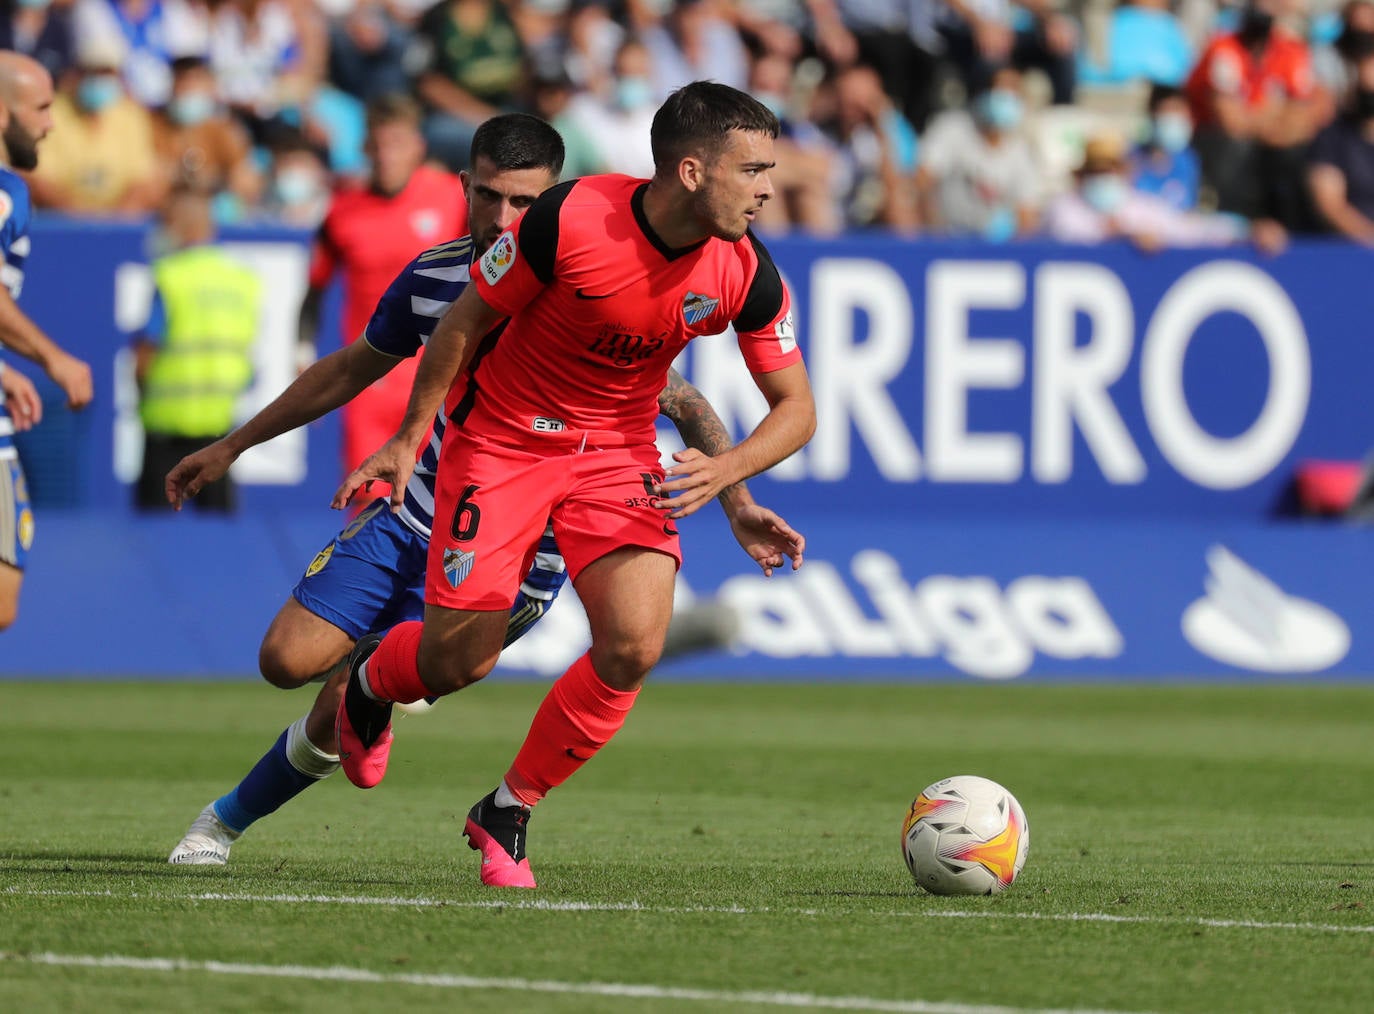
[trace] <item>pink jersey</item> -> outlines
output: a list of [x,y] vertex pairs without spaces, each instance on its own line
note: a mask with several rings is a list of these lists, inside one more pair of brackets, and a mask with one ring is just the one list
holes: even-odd
[[733,323],[747,367],[755,373],[771,372],[799,362],[788,293],[764,246],[750,234],[734,243],[712,238],[683,249],[668,249],[650,227],[642,208],[647,181],[621,176],[593,176],[562,184],[545,193],[481,258],[472,281],[488,304],[512,318],[502,338],[474,369],[472,385],[455,387],[453,416],[492,434],[494,426],[512,435],[570,430],[615,431],[631,442],[653,442],[659,397],[671,363],[693,337],[718,334]]

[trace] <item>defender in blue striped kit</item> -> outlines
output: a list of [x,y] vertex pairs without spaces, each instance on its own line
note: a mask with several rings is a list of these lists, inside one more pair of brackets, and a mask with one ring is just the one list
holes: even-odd
[[[69,408],[80,409],[90,402],[93,394],[90,366],[59,348],[18,306],[30,244],[29,229],[31,208],[28,185],[13,169],[30,170],[37,166],[39,143],[52,127],[53,82],[47,70],[33,59],[12,51],[0,51],[0,312],[0,346],[37,363],[66,396]],[[16,618],[26,558],[34,537],[34,523],[23,471],[11,436],[40,422],[42,405],[32,381],[0,360],[0,631],[10,626]]]

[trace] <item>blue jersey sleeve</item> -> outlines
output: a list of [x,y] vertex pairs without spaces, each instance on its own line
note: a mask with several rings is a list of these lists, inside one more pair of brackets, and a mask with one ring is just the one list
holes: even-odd
[[0,280],[14,298],[18,300],[23,281],[25,264],[29,251],[30,200],[27,184],[18,175],[7,169],[0,168]]
[[420,336],[410,324],[410,294],[414,264],[413,260],[394,279],[376,305],[364,331],[364,339],[378,351],[398,357],[410,357],[415,355],[421,346]]
[[464,238],[422,252],[398,274],[377,304],[364,332],[364,339],[379,352],[404,358],[416,355],[438,321],[466,287],[470,277],[472,246],[470,238]]

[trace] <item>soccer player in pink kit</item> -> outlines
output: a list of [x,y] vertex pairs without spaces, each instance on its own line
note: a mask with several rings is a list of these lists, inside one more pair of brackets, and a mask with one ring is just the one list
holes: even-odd
[[[771,259],[748,228],[773,191],[769,177],[779,122],[761,103],[728,86],[698,81],[675,92],[657,112],[651,133],[656,175],[647,181],[618,176],[587,177],[548,190],[481,258],[472,283],[436,327],[420,366],[401,431],[351,474],[334,497],[337,508],[372,479],[404,489],[425,429],[441,406],[451,421],[441,452],[423,621],[399,624],[384,636],[361,639],[350,658],[350,681],[337,719],[340,756],[349,779],[363,788],[382,780],[391,744],[391,704],[451,693],[486,676],[500,653],[511,598],[549,517],[591,627],[592,647],[553,684],[504,780],[470,810],[464,833],[482,854],[482,882],[495,886],[536,886],[524,849],[531,808],[604,746],[622,725],[663,646],[680,554],[676,521],[695,512],[724,488],[774,465],[802,447],[815,429],[814,401],[793,332],[789,296]],[[732,323],[745,361],[770,410],[748,437],[717,458],[683,450],[665,475],[653,440],[658,396],[672,361],[694,336],[719,334]],[[792,533],[778,530],[770,563],[800,565],[801,549]],[[481,337],[508,315],[503,340],[477,362],[468,364]]]

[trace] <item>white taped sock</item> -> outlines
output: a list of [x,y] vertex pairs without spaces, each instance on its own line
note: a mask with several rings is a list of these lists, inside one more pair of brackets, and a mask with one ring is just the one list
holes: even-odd
[[505,780],[503,779],[497,789],[494,796],[494,804],[498,807],[504,808],[511,807],[519,807],[529,809],[510,790]]
[[368,698],[374,701],[383,701],[383,699],[376,694],[370,685],[367,672],[368,662],[370,659],[364,661],[359,667],[357,673],[360,687]]
[[287,734],[286,749],[286,756],[290,764],[302,774],[315,779],[321,779],[333,773],[340,765],[339,757],[321,750],[312,743],[306,734],[305,727],[307,718],[303,716],[289,727]]

